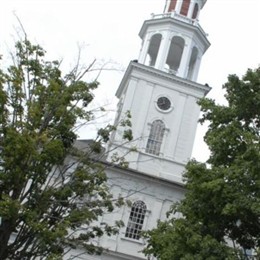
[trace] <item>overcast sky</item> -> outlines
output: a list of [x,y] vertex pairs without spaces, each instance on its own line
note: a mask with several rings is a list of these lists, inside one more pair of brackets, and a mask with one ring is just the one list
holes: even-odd
[[[81,61],[86,65],[95,58],[106,61],[114,61],[118,67],[126,68],[130,60],[138,58],[141,43],[138,34],[144,20],[149,19],[151,13],[162,13],[164,8],[165,0],[55,0],[35,0],[31,1],[21,0],[0,0],[0,53],[6,53],[8,49],[11,50],[16,34],[16,30],[19,26],[15,17],[14,12],[20,19],[28,35],[29,39],[42,45],[47,52],[50,59],[63,59],[64,68],[68,69],[75,64],[78,51],[78,45],[83,46]],[[208,0],[201,12],[200,19],[200,25],[209,35],[211,46],[203,57],[198,80],[201,84],[207,83],[213,88],[208,96],[222,103],[223,99],[222,84],[226,82],[227,75],[235,73],[242,76],[248,68],[256,68],[260,63],[260,0]],[[106,71],[100,77],[101,84],[97,94],[100,103],[111,100],[115,105],[116,101],[113,97],[123,75],[123,71]],[[201,161],[205,161],[208,155],[207,147],[202,142],[205,128],[199,126],[192,156]],[[88,133],[84,132],[81,137],[88,138]]]

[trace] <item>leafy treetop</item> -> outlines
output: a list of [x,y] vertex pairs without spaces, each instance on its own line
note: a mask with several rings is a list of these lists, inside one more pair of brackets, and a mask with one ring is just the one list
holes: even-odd
[[[248,252],[252,253],[257,260],[260,256],[260,159],[260,67],[254,70],[249,69],[242,79],[235,75],[229,75],[227,83],[223,86],[226,91],[227,106],[217,105],[215,101],[205,98],[199,101],[203,113],[200,123],[209,122],[209,127],[205,136],[205,140],[211,152],[208,165],[194,161],[188,163],[184,176],[187,191],[184,200],[174,205],[169,213],[167,221],[158,223],[157,229],[146,232],[147,246],[144,252],[148,255],[153,255],[162,260],[175,259],[214,259],[218,260],[225,259],[251,259]],[[179,218],[174,217],[176,212],[180,212],[183,217]]]
[[[101,145],[109,140],[109,133],[114,130],[115,126],[109,126],[99,131],[98,137],[86,151],[80,151],[73,144],[77,137],[74,130],[77,125],[77,120],[88,122],[94,118],[94,114],[87,108],[93,99],[92,91],[98,86],[98,82],[84,82],[83,77],[89,70],[79,73],[75,70],[63,77],[58,61],[45,61],[45,51],[38,45],[34,45],[26,39],[16,43],[15,53],[12,54],[13,62],[6,70],[0,69],[0,199],[0,214],[2,222],[0,226],[0,259],[57,259],[61,259],[66,250],[80,246],[86,249],[87,253],[99,253],[101,249],[92,245],[92,240],[105,234],[113,234],[122,223],[118,223],[114,226],[110,226],[105,223],[98,224],[97,220],[104,214],[111,212],[118,201],[113,199],[106,184],[107,179],[102,164],[92,160],[93,154],[102,153]],[[131,139],[131,134],[128,129],[127,139]]]

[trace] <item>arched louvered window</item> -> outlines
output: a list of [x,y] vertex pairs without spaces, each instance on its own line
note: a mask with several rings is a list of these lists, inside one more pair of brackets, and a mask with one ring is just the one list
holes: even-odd
[[182,56],[185,45],[185,42],[183,38],[178,36],[174,36],[171,41],[171,42],[168,54],[166,61],[165,67],[166,71],[172,74],[177,74],[179,67],[181,63]]
[[150,43],[146,58],[145,63],[146,65],[154,67],[155,65],[159,50],[162,38],[162,35],[160,34],[156,34],[152,36],[150,40]]
[[155,120],[152,124],[146,148],[146,152],[151,154],[158,155],[160,154],[161,145],[162,143],[165,130],[165,126],[163,122],[160,120]]
[[143,225],[146,212],[147,209],[145,203],[142,201],[137,201],[133,203],[130,214],[127,226],[125,237],[137,240],[139,240]]
[[198,15],[198,13],[199,7],[197,3],[196,3],[193,10],[192,19],[196,19]]

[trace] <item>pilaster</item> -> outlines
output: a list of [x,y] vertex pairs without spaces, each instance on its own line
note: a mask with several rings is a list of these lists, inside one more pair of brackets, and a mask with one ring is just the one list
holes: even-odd
[[191,79],[191,80],[196,81],[197,81],[198,76],[201,62],[202,58],[202,55],[198,55],[195,66],[192,78]]
[[183,1],[184,0],[177,0],[176,6],[175,10],[177,11],[175,12],[179,14],[180,13]]
[[143,64],[145,63],[146,55],[147,57],[148,50],[150,43],[151,34],[149,33],[147,33],[143,41],[143,46],[141,48],[139,56],[138,61]]
[[185,44],[181,59],[181,62],[178,71],[177,75],[180,77],[181,77],[185,78],[186,76],[187,71],[189,62],[189,58],[191,53],[191,40],[189,39],[185,39]]
[[164,66],[167,58],[168,52],[170,47],[171,39],[167,31],[164,31],[162,36],[163,36],[160,46],[156,62],[155,67],[156,68],[162,70],[164,69]]
[[192,19],[192,16],[195,5],[195,2],[193,1],[191,1],[190,4],[187,16],[188,18]]

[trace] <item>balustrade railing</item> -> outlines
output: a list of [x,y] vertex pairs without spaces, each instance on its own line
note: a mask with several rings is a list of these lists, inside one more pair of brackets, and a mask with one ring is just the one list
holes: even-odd
[[178,71],[172,69],[164,68],[164,71],[168,73],[173,75],[177,75]]
[[207,36],[209,35],[202,29],[202,28],[199,24],[199,20],[197,19],[192,19],[182,15],[175,12],[168,12],[170,13],[156,14],[151,14],[152,19],[156,19],[167,18],[174,18],[180,21],[182,21],[193,25],[199,28],[204,35]]

